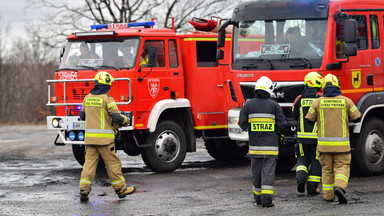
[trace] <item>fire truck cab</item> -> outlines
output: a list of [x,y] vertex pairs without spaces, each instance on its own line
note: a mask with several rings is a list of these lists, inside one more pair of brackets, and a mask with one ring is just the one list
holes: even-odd
[[[58,134],[54,143],[58,145],[72,145],[73,153],[77,161],[82,165],[84,161],[85,150],[84,145],[84,135],[85,123],[78,118],[83,99],[93,87],[93,78],[98,71],[106,71],[116,78],[109,93],[115,100],[120,110],[132,119],[131,125],[120,129],[115,139],[117,148],[132,156],[141,154],[146,166],[157,172],[170,172],[181,166],[187,152],[196,151],[196,137],[203,137],[209,153],[216,158],[226,159],[242,157],[247,153],[247,146],[237,145],[237,142],[229,140],[227,132],[227,111],[234,106],[229,97],[232,85],[228,78],[228,70],[216,61],[217,34],[198,31],[186,34],[176,34],[174,28],[154,28],[154,22],[139,23],[94,25],[91,31],[74,33],[68,37],[66,46],[61,56],[61,64],[56,72],[54,80],[48,80],[48,106],[56,106],[56,115],[47,117],[48,129],[56,130]],[[226,62],[230,58],[225,58],[219,62]],[[229,49],[229,42],[225,49]]]
[[276,85],[272,98],[281,105],[290,125],[282,135],[283,140],[279,157],[289,157],[289,151],[292,157],[293,145],[296,141],[296,120],[292,118],[291,109],[294,101],[304,88],[303,84],[304,76],[311,71],[319,72],[324,76],[330,72],[340,79],[342,94],[352,99],[362,114],[362,119],[360,123],[350,123],[352,155],[352,171],[365,175],[384,174],[384,74],[383,70],[384,2],[379,0],[363,1],[349,0],[258,0],[237,5],[233,11],[232,17],[219,28],[218,47],[223,47],[225,43],[224,36],[224,28],[231,23],[234,27],[232,35],[232,45],[230,51],[218,49],[218,60],[224,55],[230,55],[229,65],[230,75],[229,79],[234,83],[232,96],[238,103],[238,107],[229,110],[228,119],[229,137],[234,140],[243,141],[248,141],[248,133],[241,130],[237,124],[240,109],[246,100],[253,97],[253,91],[256,80],[262,76],[268,76]]

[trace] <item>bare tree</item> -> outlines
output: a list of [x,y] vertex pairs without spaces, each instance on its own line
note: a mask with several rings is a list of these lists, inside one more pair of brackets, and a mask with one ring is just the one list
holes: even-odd
[[30,7],[49,12],[44,20],[44,25],[40,26],[36,25],[29,25],[28,31],[38,35],[44,43],[53,47],[57,47],[63,43],[64,37],[75,31],[88,31],[90,24],[122,23],[142,21],[148,21],[152,18],[157,18],[156,22],[161,26],[169,27],[169,17],[175,17],[175,26],[177,30],[184,30],[188,28],[186,25],[190,19],[194,16],[209,18],[214,15],[223,17],[223,13],[232,9],[228,4],[232,1],[226,0],[196,0],[192,1],[188,0],[82,0],[84,1],[64,0],[60,1],[56,0],[28,0]]

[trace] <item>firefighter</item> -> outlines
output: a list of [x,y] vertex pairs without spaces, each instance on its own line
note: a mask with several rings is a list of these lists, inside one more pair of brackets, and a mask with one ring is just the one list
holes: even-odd
[[140,59],[140,67],[147,67],[149,62],[148,55],[148,49],[144,48],[141,54]]
[[319,193],[317,189],[319,183],[321,179],[321,166],[318,160],[317,153],[317,127],[316,122],[314,125],[309,123],[305,118],[306,115],[311,105],[319,96],[318,92],[320,91],[323,80],[322,74],[315,72],[310,72],[305,76],[304,81],[305,88],[301,94],[296,99],[292,108],[293,117],[298,120],[297,127],[297,134],[298,144],[296,144],[295,149],[297,160],[296,174],[297,186],[297,191],[301,193],[305,193],[305,185],[307,185],[307,192],[310,197]]
[[273,196],[274,192],[274,187],[275,171],[278,154],[278,146],[280,138],[277,131],[283,131],[287,124],[285,117],[281,108],[276,102],[270,99],[271,94],[274,88],[272,81],[267,77],[262,75],[256,83],[255,88],[255,97],[251,100],[246,102],[240,111],[239,126],[244,130],[248,130],[249,136],[249,154],[251,158],[251,163],[254,197],[257,205],[261,205],[264,207],[274,207],[274,202]]
[[77,54],[73,54],[73,56],[71,56],[72,61],[74,65],[79,65],[81,59],[99,59],[100,57],[95,53],[91,51],[86,43],[82,43],[80,46],[80,55],[78,56],[75,55]]
[[130,120],[125,116],[120,113],[113,98],[107,94],[111,88],[111,84],[114,80],[110,74],[104,71],[97,73],[94,79],[95,85],[91,92],[84,99],[82,109],[80,113],[80,118],[85,121],[86,125],[85,134],[85,141],[86,150],[85,161],[79,185],[80,189],[80,200],[84,202],[88,201],[92,183],[95,177],[97,167],[100,156],[104,161],[112,186],[119,198],[123,198],[127,195],[134,193],[136,187],[127,187],[126,183],[121,170],[121,162],[115,152],[115,146],[114,141],[117,128],[123,126],[127,126]]
[[306,116],[307,119],[313,122],[317,122],[318,132],[318,144],[319,160],[322,167],[322,179],[324,198],[327,201],[333,201],[336,194],[339,204],[347,204],[348,202],[345,193],[347,189],[350,173],[351,151],[349,137],[349,117],[355,122],[359,121],[361,114],[353,102],[348,98],[342,95],[338,78],[331,74],[329,74],[324,77],[322,86],[323,90],[323,95],[315,101],[312,104]]

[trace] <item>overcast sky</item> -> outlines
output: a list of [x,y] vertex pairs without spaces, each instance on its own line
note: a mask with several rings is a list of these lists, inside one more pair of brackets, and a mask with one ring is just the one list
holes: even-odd
[[43,17],[41,11],[33,10],[29,8],[26,8],[27,5],[26,0],[0,0],[0,15],[2,22],[2,23],[6,23],[10,25],[11,29],[11,35],[17,36],[18,35],[23,34],[26,22],[37,20]]

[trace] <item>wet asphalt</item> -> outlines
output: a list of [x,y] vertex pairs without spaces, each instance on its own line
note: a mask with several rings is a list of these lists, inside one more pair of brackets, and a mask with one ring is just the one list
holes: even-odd
[[118,156],[122,159],[123,174],[128,184],[136,186],[137,192],[120,200],[113,191],[105,169],[98,169],[88,203],[81,203],[78,192],[78,182],[82,168],[75,160],[70,146],[54,146],[53,141],[56,136],[55,132],[46,130],[45,126],[20,125],[22,126],[0,126],[0,215],[384,215],[384,176],[363,177],[351,176],[347,196],[349,204],[340,206],[337,202],[329,203],[323,201],[322,194],[314,197],[309,197],[296,191],[295,173],[291,172],[277,175],[275,183],[275,207],[269,208],[264,208],[257,206],[253,199],[250,169],[250,161],[246,159],[239,161],[222,162],[216,161],[208,155],[203,144],[200,140],[197,144],[197,152],[187,154],[185,161],[179,169],[171,173],[154,173],[145,166],[140,156],[132,157],[125,155],[123,151],[118,151]]

